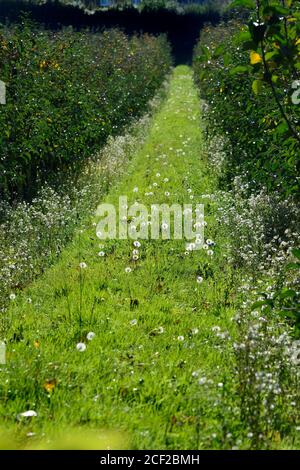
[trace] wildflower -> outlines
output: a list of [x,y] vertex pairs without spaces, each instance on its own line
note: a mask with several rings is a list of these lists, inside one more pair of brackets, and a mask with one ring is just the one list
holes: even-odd
[[126,267],[125,270],[126,273],[130,273],[132,271],[130,267]]
[[16,299],[16,295],[12,293],[9,295],[10,300],[12,300],[12,301]]
[[132,256],[132,258],[135,262],[136,261],[139,259],[139,256],[135,254]]
[[30,298],[28,298],[27,301],[27,303],[31,304],[32,303],[32,299]]
[[164,224],[163,222],[161,226],[162,230],[167,230],[168,228],[168,224],[164,222]]
[[193,328],[192,331],[193,336],[194,335],[198,334],[199,330],[198,328]]
[[170,181],[169,180],[168,178],[164,178],[164,180],[162,180],[166,183]]
[[92,340],[93,340],[95,336],[96,336],[94,332],[89,332],[87,335],[87,340],[91,341]]
[[197,276],[197,283],[199,283],[199,284],[203,282],[203,277],[199,276]]
[[215,326],[213,327],[212,328],[212,332],[217,333],[221,331],[221,328],[219,326]]
[[132,251],[133,256],[134,255],[139,255],[139,250],[135,249]]
[[137,319],[134,319],[130,321],[130,325],[134,326],[137,325]]
[[170,195],[170,194],[167,190],[165,193],[166,198],[167,197],[171,196]]
[[79,265],[80,268],[82,269],[86,269],[87,268],[87,264],[85,262],[81,262]]
[[141,243],[140,242],[136,240],[136,241],[133,242],[133,245],[137,248],[141,247]]
[[157,330],[158,332],[160,334],[164,333],[164,328],[160,326],[160,328],[159,326]]
[[157,174],[156,172],[156,177],[160,177],[161,176],[159,172]]
[[43,388],[49,393],[51,393],[54,389],[56,385],[56,381],[55,379],[53,380],[48,380],[44,383]]
[[180,335],[179,337],[178,335],[178,339],[177,337],[178,341],[184,341],[184,336]]
[[223,386],[223,383],[221,382],[220,382],[216,385],[220,388],[224,387]]
[[138,192],[138,187],[134,187],[133,190],[133,192],[136,192],[134,193]]
[[83,343],[81,342],[76,345],[76,349],[81,352],[84,352],[86,349],[86,345]]
[[192,242],[193,243],[186,244],[186,250],[188,251],[192,251],[196,248],[196,244]]
[[197,246],[201,246],[203,242],[201,238],[196,238],[195,241],[195,245]]
[[198,384],[200,385],[204,385],[207,381],[206,377],[205,376],[203,377],[198,380]]
[[214,252],[213,250],[207,250],[207,255],[211,256],[215,253]]
[[105,252],[104,251],[100,251],[98,254],[99,257],[104,257],[105,256]]

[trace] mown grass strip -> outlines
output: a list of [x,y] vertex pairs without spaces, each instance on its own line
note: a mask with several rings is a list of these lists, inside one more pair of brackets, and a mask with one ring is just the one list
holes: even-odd
[[[213,196],[216,182],[209,172],[201,150],[200,102],[189,67],[181,66],[175,69],[166,101],[155,117],[146,143],[134,157],[123,180],[111,190],[106,202],[117,204],[120,195],[127,195],[129,205],[136,200],[145,204],[201,202],[205,204],[206,236],[216,243],[210,256],[206,250],[186,252],[184,240],[142,240],[137,262],[132,260],[133,240],[112,240],[100,243],[92,222],[90,230],[80,233],[63,253],[60,261],[13,302],[7,317],[7,366],[1,370],[1,413],[6,428],[16,433],[20,446],[48,445],[45,440],[60,432],[67,434],[73,428],[111,429],[120,431],[112,446],[144,449],[213,447],[213,434],[221,419],[214,406],[224,393],[232,357],[219,348],[218,340],[212,330],[216,323],[233,334],[231,318],[234,310],[233,277],[223,258],[221,248],[226,240],[221,240],[213,215],[216,208]],[[36,417],[15,419],[19,414],[30,409],[37,413]],[[206,373],[214,377],[214,385],[207,395]],[[77,351],[76,344],[83,342],[87,346],[84,352]],[[96,333],[92,340],[86,339],[89,332]],[[204,281],[197,282],[199,275]]]

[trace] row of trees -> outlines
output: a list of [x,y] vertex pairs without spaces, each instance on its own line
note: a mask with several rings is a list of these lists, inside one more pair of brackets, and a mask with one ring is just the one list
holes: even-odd
[[210,0],[102,0],[77,0],[77,2],[73,0],[32,0],[36,2],[34,3],[43,4],[47,2],[52,3],[58,2],[66,4],[72,4],[76,3],[80,6],[91,8],[95,8],[101,6],[106,6],[106,4],[112,7],[122,8],[127,7],[134,5],[138,5],[145,8],[169,8],[176,7],[182,5],[216,5],[221,6],[229,2],[226,0],[218,0],[214,1]]

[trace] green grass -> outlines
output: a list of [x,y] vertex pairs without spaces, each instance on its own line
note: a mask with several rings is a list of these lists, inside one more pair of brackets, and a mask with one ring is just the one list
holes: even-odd
[[[185,242],[178,240],[141,241],[140,260],[131,262],[132,240],[113,240],[103,242],[106,257],[98,257],[100,243],[91,220],[89,230],[78,233],[73,242],[63,253],[59,262],[28,288],[17,295],[3,321],[6,329],[7,363],[0,372],[1,414],[6,433],[13,433],[16,447],[51,446],[62,430],[76,429],[79,433],[89,429],[119,432],[112,440],[111,446],[145,449],[219,447],[211,436],[223,429],[223,418],[218,407],[213,404],[224,395],[231,370],[232,355],[220,350],[212,327],[216,324],[234,334],[231,318],[235,310],[233,274],[225,262],[221,248],[226,241],[219,233],[214,217],[216,206],[213,200],[200,196],[213,193],[216,188],[216,179],[209,171],[201,150],[203,138],[200,125],[200,102],[189,67],[180,66],[174,70],[167,98],[156,115],[145,144],[132,159],[126,175],[109,193],[106,202],[117,204],[119,195],[128,195],[128,204],[137,200],[146,204],[168,202],[189,203],[191,193],[195,202],[203,202],[205,206],[205,237],[217,241],[213,256],[208,256],[204,249],[185,255]],[[207,375],[214,379],[208,396],[206,387],[198,384],[199,379]],[[17,419],[18,414],[29,409],[35,410],[38,417]],[[88,345],[86,351],[78,352],[75,345],[82,340]],[[92,341],[86,341],[86,334],[92,330],[96,335]],[[153,197],[144,195],[155,181],[158,187],[152,187]],[[49,381],[56,386],[49,393],[44,387]],[[198,274],[205,278],[201,284],[196,283]],[[79,269],[79,262],[87,263],[87,269]],[[129,274],[124,271],[127,265],[133,269]],[[134,326],[130,322],[134,319],[138,320]],[[164,328],[162,333],[155,329]]]

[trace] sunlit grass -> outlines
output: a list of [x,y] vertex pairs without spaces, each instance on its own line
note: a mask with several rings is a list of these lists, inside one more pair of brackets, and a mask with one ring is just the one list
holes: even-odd
[[[241,302],[237,287],[242,283],[241,274],[228,263],[224,255],[230,232],[220,228],[216,220],[217,203],[214,197],[218,182],[204,158],[199,98],[193,84],[191,70],[183,66],[175,69],[166,101],[156,115],[146,141],[129,164],[127,172],[108,194],[106,201],[117,205],[119,195],[127,195],[129,205],[136,201],[146,203],[200,202],[205,204],[205,238],[214,241],[213,254],[204,249],[187,253],[184,240],[140,240],[141,246],[135,246],[132,240],[100,241],[96,235],[96,216],[90,223],[90,229],[78,232],[71,245],[64,250],[58,263],[23,292],[16,295],[6,316],[7,363],[1,370],[1,399],[0,410],[6,437],[18,447],[35,448],[114,447],[148,449],[232,448],[241,437],[243,426],[237,417],[239,400],[233,383],[235,359],[232,343],[237,332],[232,318]],[[247,436],[240,447],[248,448],[251,442]],[[33,416],[21,415],[31,409]],[[139,259],[133,260],[133,249],[137,255]]]

